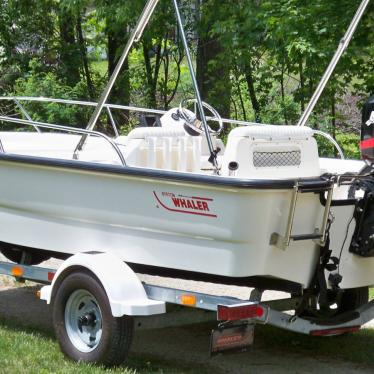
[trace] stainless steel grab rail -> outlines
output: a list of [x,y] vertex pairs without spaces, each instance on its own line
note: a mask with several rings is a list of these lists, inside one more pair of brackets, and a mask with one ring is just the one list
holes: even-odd
[[326,138],[326,139],[332,143],[337,150],[341,159],[344,160],[345,160],[345,156],[343,151],[337,142],[330,134],[323,132],[319,130],[313,130],[313,132],[315,135],[319,135]]
[[[10,101],[19,102],[23,101],[51,103],[96,107],[98,103],[90,101],[60,99],[41,97],[35,97],[21,96],[17,97],[13,96],[0,96],[0,101]],[[116,136],[120,135],[110,109],[129,111],[141,113],[147,113],[161,116],[168,112],[164,110],[151,109],[140,107],[106,103],[103,105],[107,110]],[[336,141],[327,133],[317,130],[313,130],[314,134],[322,136],[331,142],[337,150],[342,160],[345,159],[344,152]],[[253,122],[222,118],[223,123],[242,126],[267,125]],[[217,121],[216,119],[208,116],[206,120],[213,121]]]
[[[32,119],[28,112],[27,111],[21,104],[17,98],[14,98],[14,101],[17,106],[24,115],[25,116],[27,120],[32,121]],[[41,133],[41,130],[36,126],[34,126],[37,132]]]
[[[8,101],[16,99],[20,101],[44,102],[49,103],[55,103],[77,105],[97,107],[97,102],[77,100],[60,99],[41,97],[33,97],[21,96],[17,97],[9,96],[0,96],[0,101],[4,100]],[[130,111],[142,113],[146,113],[158,115],[164,115],[168,111],[162,110],[145,108],[141,107],[105,103],[104,106],[106,108]],[[223,118],[222,119],[223,123],[237,125],[245,126],[260,125],[270,125],[268,124],[263,124],[254,122]],[[215,118],[207,116],[207,120],[213,121],[217,121]]]
[[[35,126],[42,128],[54,129],[57,130],[89,136],[95,136],[100,137],[107,141],[116,152],[122,164],[122,166],[126,166],[126,162],[124,157],[121,151],[116,143],[111,139],[107,136],[99,132],[89,130],[73,128],[68,126],[56,125],[46,123],[32,120],[27,120],[5,116],[0,116],[0,121],[19,124],[29,125],[34,127]],[[5,152],[2,144],[0,149],[4,154]]]
[[[65,104],[77,105],[86,106],[91,106],[95,107],[98,103],[93,102],[73,100],[61,99],[48,98],[42,97],[34,97],[18,96],[20,97],[12,96],[8,96],[6,97],[0,97],[0,101],[13,101],[20,110],[25,116],[27,119],[32,121],[31,117],[27,111],[24,106],[21,105],[20,101],[40,102]],[[106,105],[106,107],[109,117],[111,123],[116,136],[119,136],[119,132],[112,114],[110,109],[111,105]],[[37,126],[34,126],[37,131],[41,132]],[[117,109],[123,109],[122,107]]]

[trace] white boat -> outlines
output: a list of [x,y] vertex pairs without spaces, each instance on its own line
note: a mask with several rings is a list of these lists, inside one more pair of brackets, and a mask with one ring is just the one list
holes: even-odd
[[[4,97],[0,100],[13,100],[28,119],[0,116],[1,121],[33,126],[37,132],[0,132],[0,248],[5,255],[16,262],[37,263],[51,256],[65,258],[78,252],[107,251],[115,253],[136,271],[233,284],[253,286],[262,289],[277,289],[295,292],[333,290],[336,299],[343,289],[365,289],[374,284],[374,255],[372,239],[370,191],[365,190],[372,180],[364,161],[345,160],[342,151],[330,136],[305,126],[316,101],[347,44],[341,45],[308,108],[298,126],[272,126],[222,119],[214,109],[202,102],[196,88],[196,100],[181,103],[180,107],[167,112],[107,104],[107,97],[134,40],[139,37],[158,1],[150,1],[147,6],[113,76],[98,103],[27,97]],[[94,106],[95,111],[86,130],[32,121],[21,103],[31,101]],[[93,130],[102,109],[128,110],[160,116],[160,127],[136,127],[126,136],[107,137]],[[323,135],[338,147],[341,159],[320,159],[315,137]],[[349,41],[368,3],[364,0],[344,40]],[[237,124],[224,145],[218,136],[225,123]],[[207,125],[208,120],[218,123],[219,131],[213,131]],[[196,103],[201,120],[187,108]],[[176,6],[177,14],[185,45],[182,23]],[[211,117],[205,117],[203,106],[211,112]],[[195,86],[192,64],[186,49]],[[44,128],[59,131],[43,132]],[[321,285],[321,272],[325,283]],[[369,112],[374,109],[369,102]]]

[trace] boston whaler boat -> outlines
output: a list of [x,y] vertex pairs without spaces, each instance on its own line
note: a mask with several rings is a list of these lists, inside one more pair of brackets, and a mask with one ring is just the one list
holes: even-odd
[[[1,97],[15,103],[26,119],[0,116],[2,122],[33,126],[36,132],[0,132],[0,249],[7,258],[22,265],[35,265],[51,257],[66,259],[89,253],[111,253],[134,272],[253,287],[260,291],[271,289],[286,291],[299,298],[294,307],[296,317],[314,323],[330,325],[357,321],[359,308],[363,306],[373,315],[373,304],[368,302],[368,287],[374,284],[374,232],[373,203],[374,181],[371,163],[374,159],[374,100],[369,100],[364,109],[361,148],[366,162],[345,160],[342,150],[331,136],[305,126],[314,107],[341,56],[348,45],[370,0],[363,1],[298,126],[274,126],[222,119],[216,109],[201,101],[177,3],[173,0],[196,95],[195,99],[185,100],[177,107],[166,112],[133,107],[107,104],[108,96],[133,43],[139,39],[157,4],[150,0],[147,5],[109,82],[98,103],[31,97]],[[88,361],[118,362],[98,352],[102,344],[101,334],[105,334],[105,324],[96,329],[98,316],[106,314],[99,295],[79,289],[62,297],[57,287],[63,285],[71,271],[67,264],[55,277],[53,290],[50,285],[42,290],[42,297],[48,301],[61,300],[62,312],[55,312],[54,319],[62,322],[56,330],[63,350],[71,357]],[[32,120],[22,104],[31,101],[91,106],[95,109],[86,130],[44,123]],[[120,136],[113,121],[116,137],[111,138],[93,130],[103,109],[111,115],[111,110],[126,110],[155,116],[155,126],[134,128],[127,136]],[[315,136],[325,136],[336,146],[341,159],[319,158]],[[140,306],[116,312],[111,300],[112,316],[145,315]],[[218,138],[226,123],[239,125],[229,133],[226,145]],[[155,297],[150,297],[149,314],[161,313]],[[103,284],[109,298],[110,293],[100,274],[96,276]],[[218,131],[208,127],[211,122],[218,124]],[[88,343],[82,332],[90,330]],[[84,305],[84,312],[76,305]],[[198,115],[191,110],[197,108]]]

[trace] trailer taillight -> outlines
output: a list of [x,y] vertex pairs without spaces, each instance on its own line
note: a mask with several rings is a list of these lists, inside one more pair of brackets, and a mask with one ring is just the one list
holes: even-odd
[[262,318],[265,314],[265,308],[258,304],[240,304],[236,305],[218,305],[217,310],[217,319],[220,321],[233,321],[246,319],[257,318]]
[[351,327],[334,328],[330,329],[314,330],[310,331],[310,335],[315,336],[329,336],[340,335],[345,333],[349,333],[356,332],[360,330],[361,326],[349,326]]

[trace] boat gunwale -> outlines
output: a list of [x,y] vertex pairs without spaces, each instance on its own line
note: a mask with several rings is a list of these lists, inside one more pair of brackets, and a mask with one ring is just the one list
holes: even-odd
[[328,189],[332,185],[331,177],[327,175],[309,178],[275,179],[255,179],[226,177],[215,175],[205,175],[145,168],[96,163],[92,162],[75,160],[65,160],[46,157],[42,157],[4,153],[0,153],[0,161],[25,164],[30,165],[53,167],[108,174],[123,175],[135,177],[151,178],[165,180],[171,182],[189,182],[195,184],[213,185],[216,187],[227,187],[243,189],[285,190],[293,189],[297,186],[302,186],[309,191],[314,190],[317,192]]

